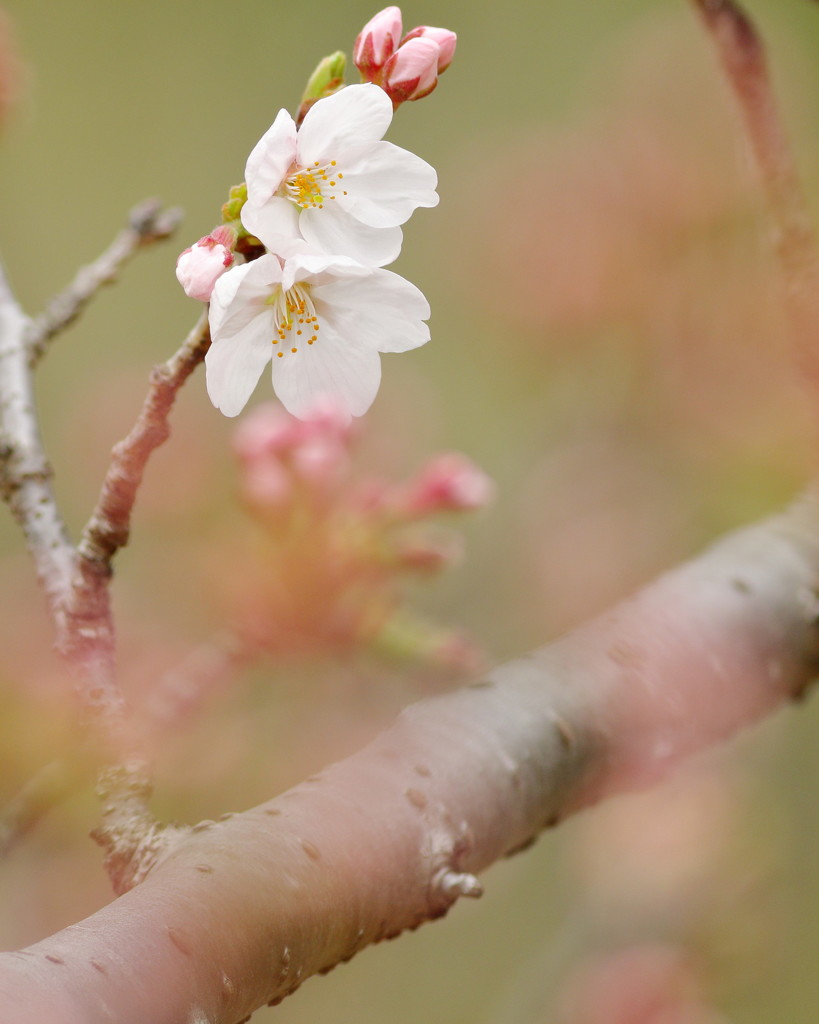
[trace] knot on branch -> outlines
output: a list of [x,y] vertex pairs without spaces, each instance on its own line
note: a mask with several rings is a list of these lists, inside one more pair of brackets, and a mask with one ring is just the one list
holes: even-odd
[[126,763],[108,767],[98,777],[97,794],[103,802],[103,823],[91,832],[91,836],[105,851],[105,867],[115,892],[120,895],[141,882],[158,862],[188,834],[190,829],[158,823],[146,808],[153,790],[147,764],[136,759]]
[[462,867],[474,849],[474,836],[466,820],[455,822],[449,813],[442,809],[438,823],[432,826],[428,835],[428,857],[431,867],[429,894],[430,914],[432,918],[445,915],[451,906],[462,896],[477,898],[483,894],[483,889],[478,879]]

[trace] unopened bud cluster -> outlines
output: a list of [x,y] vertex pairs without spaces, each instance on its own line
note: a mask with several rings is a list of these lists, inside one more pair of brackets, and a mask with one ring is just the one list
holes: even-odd
[[402,37],[402,17],[399,7],[391,6],[376,14],[364,27],[356,40],[353,51],[353,59],[364,80],[380,85],[388,94],[396,107],[403,102],[423,98],[437,86],[438,76],[451,64],[457,41],[457,34],[447,29],[429,26],[418,26]]
[[477,510],[490,500],[493,487],[486,475],[463,455],[449,454],[431,458],[412,479],[396,484],[380,480],[361,481],[353,470],[353,449],[358,430],[331,404],[318,405],[309,416],[297,420],[272,403],[257,407],[236,429],[234,447],[241,466],[241,489],[246,502],[263,528],[265,553],[244,578],[243,630],[253,644],[283,653],[301,655],[363,649],[453,669],[473,666],[477,652],[455,632],[418,619],[406,606],[401,591],[401,580],[438,573],[461,555],[460,537],[429,522],[440,513]]

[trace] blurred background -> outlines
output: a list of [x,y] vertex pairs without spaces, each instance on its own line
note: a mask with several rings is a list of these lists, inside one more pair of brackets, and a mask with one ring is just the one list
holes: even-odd
[[[444,573],[389,581],[416,619],[463,657],[399,657],[400,642],[266,652],[157,743],[159,814],[188,821],[250,806],[360,746],[409,701],[458,683],[473,665],[494,663],[545,643],[734,527],[774,511],[799,492],[811,470],[811,430],[806,397],[794,373],[759,189],[708,41],[682,0],[439,2],[403,7],[405,29],[431,21],[459,33],[456,59],[430,98],[401,108],[387,137],[428,159],[439,170],[440,207],[413,217],[395,270],[421,287],[432,305],[432,343],[410,355],[383,358],[384,386],[357,439],[349,479],[401,481],[439,451],[462,451],[496,482],[494,503],[455,522],[466,556]],[[253,1021],[426,1024],[813,1023],[819,1008],[816,699],[773,719],[658,790],[587,812],[488,874],[483,900],[458,906],[446,920],[368,952]],[[92,508],[112,444],[131,428],[152,365],[173,353],[200,311],[173,278],[177,253],[216,225],[229,186],[242,180],[246,155],[282,105],[294,110],[307,76],[320,56],[351,43],[376,8],[365,3],[299,5],[267,0],[116,4],[95,0],[8,0],[4,48],[16,52],[19,68],[0,144],[0,250],[21,303],[33,314],[108,244],[136,202],[150,195],[186,209],[178,239],[144,253],[54,345],[38,376],[45,437],[68,524],[76,534]],[[119,554],[114,592],[125,688],[138,707],[165,674],[242,612],[244,587],[279,571],[246,504],[231,440],[236,424],[212,410],[199,372],[179,396],[171,441],[150,463],[129,547]],[[5,800],[72,735],[43,606],[16,528],[0,513],[0,797]],[[95,822],[94,797],[84,790],[59,808],[0,867],[0,945],[17,948],[87,915],[110,898],[98,851],[86,835]],[[819,9],[803,0],[752,0],[747,6],[768,40],[779,95],[815,216],[819,216]],[[264,379],[253,403],[271,397]]]

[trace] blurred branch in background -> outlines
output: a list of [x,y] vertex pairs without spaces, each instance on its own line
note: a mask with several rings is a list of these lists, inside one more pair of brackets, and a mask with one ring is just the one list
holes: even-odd
[[[150,792],[149,774],[116,677],[114,628],[110,604],[111,557],[128,539],[131,511],[148,457],[169,436],[168,415],[179,388],[202,359],[210,341],[204,316],[177,353],[153,374],[149,394],[133,432],[115,449],[99,502],[77,548],[70,541],[51,481],[53,475],[40,435],[34,395],[34,369],[48,341],[74,319],[103,284],[110,282],[139,247],[168,237],[178,221],[178,211],[163,211],[153,200],[132,211],[131,224],[97,262],[85,268],[38,322],[24,315],[4,276],[0,276],[0,491],[22,529],[46,596],[54,625],[56,646],[71,671],[101,763],[114,761],[118,767],[103,772],[99,786],[104,805],[102,826],[94,832],[119,872],[153,824],[145,802]],[[16,811],[11,817],[29,824],[54,801],[41,798],[33,781],[26,811]],[[49,787],[50,799],[60,790]]]
[[31,365],[35,366],[45,353],[48,343],[74,321],[101,288],[116,281],[125,265],[138,251],[156,242],[169,238],[178,227],[183,212],[177,208],[164,209],[157,200],[149,199],[134,207],[130,214],[128,227],[122,230],[107,249],[93,262],[80,269],[71,285],[49,302],[44,313],[34,319],[26,333],[26,343],[29,349]]
[[713,40],[720,62],[739,107],[743,125],[767,197],[775,228],[777,253],[782,267],[786,310],[790,318],[795,358],[811,390],[811,407],[819,423],[819,248],[788,138],[774,94],[764,44],[748,15],[732,0],[691,0]]

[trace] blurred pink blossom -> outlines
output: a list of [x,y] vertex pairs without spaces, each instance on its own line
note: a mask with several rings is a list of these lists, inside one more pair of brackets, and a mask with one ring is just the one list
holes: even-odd
[[238,574],[230,602],[236,631],[251,647],[293,656],[367,649],[395,660],[410,659],[451,673],[479,663],[480,657],[475,647],[459,634],[414,615],[401,592],[403,579],[440,572],[459,558],[463,546],[459,537],[426,522],[443,511],[470,511],[485,504],[493,488],[485,474],[464,456],[451,453],[432,458],[412,481],[358,480],[353,470],[352,450],[358,431],[350,422],[343,407],[324,400],[306,411],[303,419],[294,418],[273,402],[258,407],[241,422],[234,436],[234,449],[241,465],[241,489],[264,532]]
[[404,499],[404,507],[406,511],[419,516],[444,511],[471,511],[485,506],[493,497],[494,485],[491,479],[469,459],[462,455],[452,452],[433,457],[422,469],[416,478],[409,483]]
[[682,950],[655,943],[626,948],[588,958],[570,976],[561,997],[557,1015],[558,1024],[726,1024],[725,1019],[709,1006],[702,992],[694,965]]

